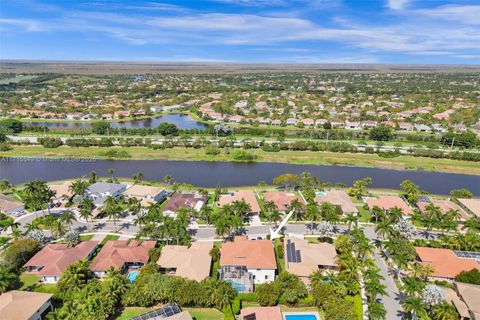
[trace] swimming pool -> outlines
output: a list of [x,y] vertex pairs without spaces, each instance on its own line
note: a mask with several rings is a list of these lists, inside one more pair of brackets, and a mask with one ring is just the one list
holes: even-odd
[[286,320],[320,320],[320,316],[318,312],[314,311],[306,311],[302,312],[283,312],[283,319]]
[[315,195],[318,196],[326,196],[327,194],[328,193],[323,191],[322,191],[315,192]]
[[289,315],[285,315],[285,320],[317,320],[317,316],[313,314],[293,314]]
[[131,283],[135,281],[139,274],[139,271],[137,270],[132,270],[134,271],[129,271],[127,277],[128,279]]

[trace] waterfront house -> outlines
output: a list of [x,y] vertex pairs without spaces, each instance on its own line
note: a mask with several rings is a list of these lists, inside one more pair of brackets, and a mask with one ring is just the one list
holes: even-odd
[[224,243],[221,248],[220,267],[221,280],[228,281],[240,292],[252,292],[253,288],[253,283],[260,284],[275,280],[275,274],[277,269],[277,265],[272,241],[268,240],[249,240],[244,236],[236,236],[233,242]]
[[172,245],[167,245],[162,248],[160,256],[157,262],[160,272],[182,277],[190,280],[201,281],[209,277],[211,268],[212,258],[209,251],[213,248],[213,242],[193,242],[190,246]]
[[198,212],[202,209],[202,207],[206,204],[208,199],[198,194],[188,193],[176,193],[169,199],[163,211],[164,215],[172,217],[176,217],[178,210],[182,208],[192,209]]
[[303,205],[304,202],[301,197],[293,193],[284,192],[280,191],[272,191],[268,192],[264,192],[262,195],[265,202],[269,202],[270,201],[274,203],[277,208],[278,212],[285,213],[288,209],[293,201],[296,200],[300,201]]
[[47,313],[53,310],[51,302],[52,294],[47,293],[23,291],[11,290],[0,295],[0,319],[5,320],[17,320],[21,319],[32,320],[40,320],[45,319]]
[[387,212],[394,208],[398,208],[402,210],[403,214],[408,215],[413,214],[413,211],[403,199],[397,196],[391,196],[383,195],[376,198],[367,198],[366,203],[370,211],[376,206]]
[[164,200],[167,196],[167,192],[164,188],[158,187],[149,186],[141,185],[133,185],[124,192],[126,199],[133,197],[139,200],[144,208],[150,204],[160,202]]
[[86,191],[86,195],[93,200],[94,204],[98,206],[103,204],[105,200],[108,196],[112,196],[116,199],[118,199],[122,193],[126,191],[127,185],[123,184],[114,183],[100,182],[96,182],[96,183],[88,187]]
[[240,316],[240,320],[283,320],[282,314],[279,306],[275,306],[271,307],[248,307],[241,310]]
[[478,218],[480,218],[480,199],[470,199],[460,198],[458,199],[457,199],[461,206],[469,213],[476,216]]
[[462,220],[466,220],[469,218],[468,215],[460,206],[453,202],[447,199],[446,200],[442,199],[428,199],[428,201],[424,201],[420,200],[417,204],[417,205],[422,213],[426,213],[427,209],[427,207],[431,204],[432,204],[437,207],[445,214],[451,210],[458,211],[460,214],[460,219]]
[[335,206],[339,206],[342,210],[343,213],[358,213],[358,210],[348,194],[343,190],[330,190],[326,192],[316,192],[315,202],[320,205],[324,202],[327,202]]
[[251,210],[250,214],[259,214],[261,210],[260,211],[260,206],[253,190],[239,190],[239,191],[235,191],[225,195],[220,195],[218,202],[219,206],[221,207],[227,204],[230,204],[236,201],[244,201],[250,206]]
[[24,266],[27,273],[37,275],[42,277],[42,281],[46,283],[57,283],[62,274],[67,268],[69,266],[83,259],[89,259],[93,254],[98,245],[98,241],[84,241],[73,247],[70,247],[65,244],[49,244],[33,256]]
[[106,272],[110,269],[113,268],[122,272],[129,271],[128,269],[137,270],[149,261],[149,251],[155,247],[156,241],[121,240],[120,240],[110,240],[105,243],[101,250],[94,259],[88,268],[98,277],[103,277]]

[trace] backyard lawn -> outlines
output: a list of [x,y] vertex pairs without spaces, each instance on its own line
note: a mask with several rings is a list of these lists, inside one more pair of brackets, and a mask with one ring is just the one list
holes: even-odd
[[20,275],[20,280],[22,284],[22,288],[21,286],[20,290],[25,290],[25,289],[34,287],[36,285],[40,278],[39,276],[30,274],[28,274],[24,273]]
[[371,213],[366,209],[362,206],[357,206],[357,208],[359,211],[359,221],[362,222],[370,222],[371,217]]

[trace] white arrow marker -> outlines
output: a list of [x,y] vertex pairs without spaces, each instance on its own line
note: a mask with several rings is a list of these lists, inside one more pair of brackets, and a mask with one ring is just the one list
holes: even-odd
[[288,221],[293,214],[295,212],[293,211],[294,210],[290,211],[280,224],[274,232],[271,228],[270,231],[270,239],[272,240],[282,237],[281,233],[280,235],[279,233]]

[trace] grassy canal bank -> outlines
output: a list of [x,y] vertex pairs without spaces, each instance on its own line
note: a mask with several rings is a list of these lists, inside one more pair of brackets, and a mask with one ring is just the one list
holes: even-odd
[[[383,158],[375,154],[345,153],[297,151],[266,152],[262,150],[254,149],[247,152],[254,156],[256,162],[272,162],[296,164],[329,165],[352,166],[401,170],[417,170],[475,175],[480,175],[480,165],[476,162],[408,156],[400,156],[393,158]],[[11,150],[0,153],[3,157],[49,157],[56,158],[60,157],[79,158],[114,159],[131,160],[151,160],[156,159],[202,161],[235,161],[232,155],[222,151],[219,155],[207,155],[204,148],[197,149],[176,147],[177,148],[155,150],[144,147],[92,147],[88,148],[63,146],[53,149],[40,146],[13,146]],[[122,153],[124,157],[117,157],[107,153],[112,150],[117,150]]]

